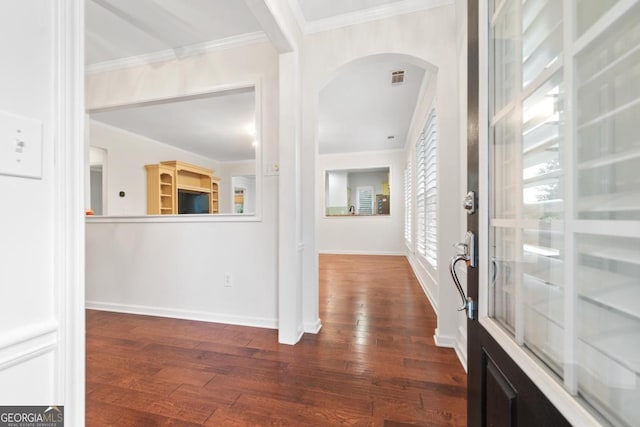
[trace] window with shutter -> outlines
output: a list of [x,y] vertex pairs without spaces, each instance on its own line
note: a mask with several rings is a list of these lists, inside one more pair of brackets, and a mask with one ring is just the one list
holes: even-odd
[[437,137],[436,114],[435,109],[432,109],[428,117],[422,133],[416,145],[416,250],[433,268],[437,268],[437,230],[438,222],[437,211],[438,207],[437,198]]

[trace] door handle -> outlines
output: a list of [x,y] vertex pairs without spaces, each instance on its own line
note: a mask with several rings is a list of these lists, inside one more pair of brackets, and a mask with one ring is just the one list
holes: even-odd
[[458,262],[465,261],[468,266],[472,267],[476,267],[475,240],[475,235],[469,231],[466,234],[464,243],[458,243],[454,245],[463,251],[457,254],[452,257],[449,264],[451,277],[461,298],[462,305],[456,309],[460,311],[466,310],[468,318],[472,320],[474,319],[474,302],[471,298],[467,297],[461,285],[455,269]]

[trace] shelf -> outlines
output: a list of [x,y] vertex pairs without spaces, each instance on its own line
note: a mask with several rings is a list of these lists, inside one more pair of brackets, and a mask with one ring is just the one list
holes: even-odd
[[184,190],[198,192],[205,193],[209,193],[212,191],[207,187],[203,187],[186,185],[178,184],[177,187],[178,190]]
[[[179,161],[164,161],[157,164],[144,166],[147,171],[147,213],[152,215],[163,214],[175,214],[192,210],[196,210],[200,213],[218,213],[218,194],[219,178],[213,175],[213,170]],[[191,196],[184,194],[176,200],[176,196],[181,192],[191,193],[196,196],[206,195],[208,207],[203,207],[200,201],[195,208],[196,202],[191,200]],[[186,204],[181,209],[180,203]]]

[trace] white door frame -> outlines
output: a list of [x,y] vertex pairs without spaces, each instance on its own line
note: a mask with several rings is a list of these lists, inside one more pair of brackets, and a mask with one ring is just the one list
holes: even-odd
[[56,255],[54,260],[56,307],[56,314],[59,327],[55,392],[56,400],[65,406],[66,425],[83,426],[85,422],[85,311],[84,264],[85,241],[84,230],[84,188],[85,184],[84,167],[85,160],[84,135],[84,0],[56,0],[53,7],[54,35],[54,124],[54,246]]

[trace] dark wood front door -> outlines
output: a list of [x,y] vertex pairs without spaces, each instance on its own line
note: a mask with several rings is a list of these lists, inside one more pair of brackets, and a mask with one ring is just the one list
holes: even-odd
[[[468,320],[468,426],[552,426],[556,427],[570,425],[554,406],[492,337],[477,319],[477,308],[473,320]],[[475,191],[477,205],[481,209],[481,203],[489,203],[489,195],[480,193],[479,182],[479,170],[487,171],[487,165],[479,165],[479,72],[478,1],[469,1],[468,6],[468,190]],[[479,276],[492,266],[479,264],[477,268],[468,268],[467,275],[468,298],[481,303],[486,296],[479,294]],[[489,232],[479,228],[478,213],[468,215],[468,229],[478,236]],[[478,245],[478,250],[483,251],[482,247]]]

